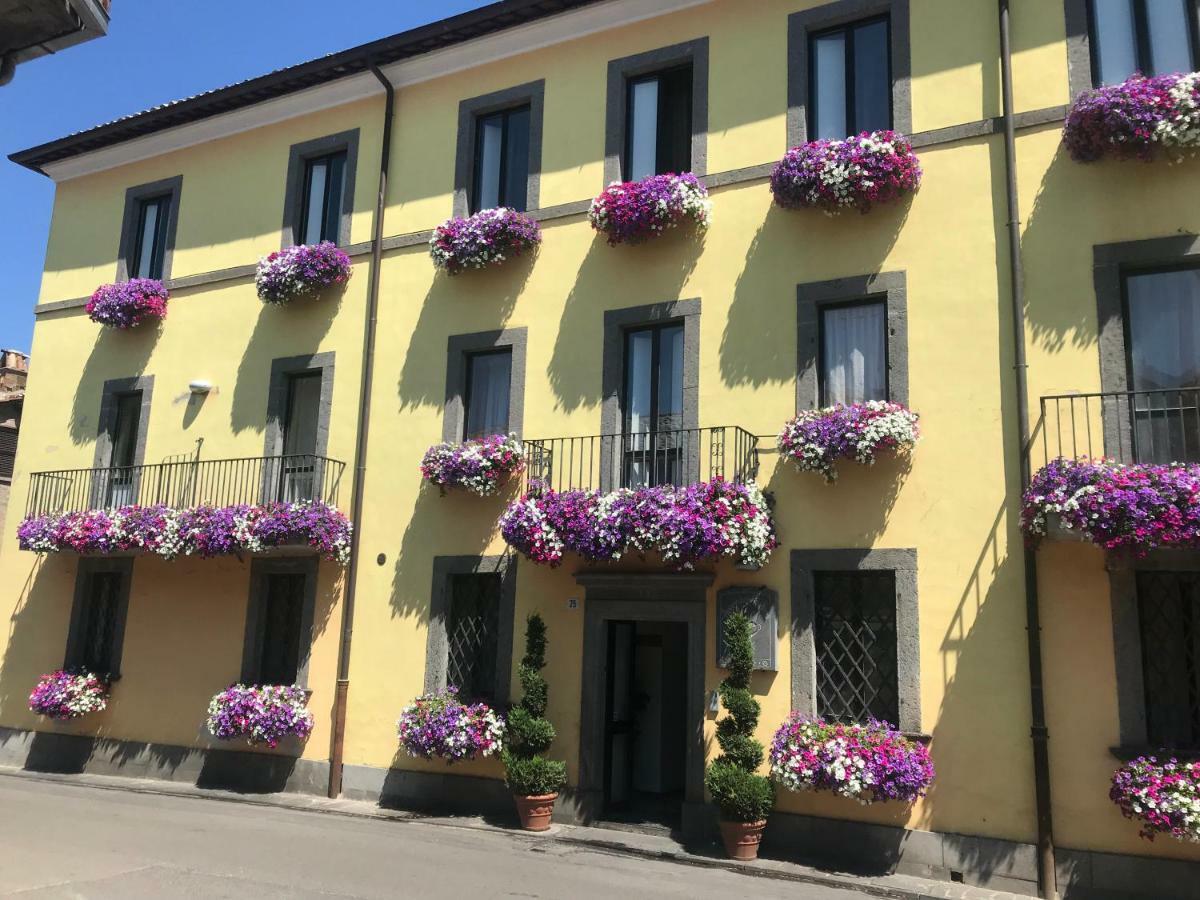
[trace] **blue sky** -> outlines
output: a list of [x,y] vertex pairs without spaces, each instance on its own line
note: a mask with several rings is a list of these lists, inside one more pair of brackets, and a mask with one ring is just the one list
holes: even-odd
[[0,293],[0,346],[28,352],[52,208],[53,182],[7,161],[8,154],[130,113],[244,79],[485,5],[477,0],[439,0],[435,3],[400,0],[210,0],[200,3],[153,0],[114,0],[109,36],[18,66],[14,80],[0,89],[0,266],[7,276]]

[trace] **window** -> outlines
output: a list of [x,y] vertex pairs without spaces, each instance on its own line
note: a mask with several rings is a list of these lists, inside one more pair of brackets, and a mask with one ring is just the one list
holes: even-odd
[[167,281],[171,276],[171,266],[182,187],[182,175],[132,187],[126,189],[118,251],[116,281],[122,281],[134,278],[148,278]]
[[140,200],[130,270],[131,278],[163,279],[164,263],[167,244],[168,226],[170,219],[171,194]]
[[464,440],[499,434],[507,434],[509,430],[509,408],[512,367],[512,351],[508,348],[500,350],[468,354],[467,359],[467,369],[464,429]]
[[129,392],[118,395],[115,400],[115,414],[109,434],[111,450],[107,473],[107,506],[122,506],[136,502],[137,473],[134,468],[137,464],[137,450],[138,438],[141,428],[142,392]]
[[287,407],[283,428],[283,475],[280,500],[288,501],[314,499],[317,446],[321,404],[322,372],[317,371],[289,375]]
[[66,668],[85,669],[103,677],[119,677],[124,627],[133,562],[131,558],[118,559],[81,559],[79,563],[67,650],[64,664]]
[[315,244],[324,241],[338,243],[343,205],[343,196],[347,153],[343,151],[307,160],[305,169],[303,195],[304,199],[300,226],[301,244]]
[[454,574],[450,576],[450,606],[447,630],[447,683],[459,688],[462,699],[493,701],[496,697],[497,657],[502,580],[500,573]]
[[626,180],[637,180],[657,174],[685,172],[691,169],[693,69],[690,64],[629,80],[627,88],[627,116],[624,160]]
[[327,241],[344,246],[350,244],[359,136],[358,128],[302,142],[290,147],[286,174],[281,241],[283,247]]
[[820,377],[821,406],[888,399],[887,320],[886,304],[883,300],[824,306],[820,310],[821,354]]
[[318,560],[314,557],[283,559],[257,559],[252,562],[251,589],[248,608],[241,680],[252,684],[289,685],[306,683],[315,603]]
[[1194,29],[1195,25],[1193,0],[1091,0],[1091,17],[1092,75],[1095,84],[1111,84],[1121,82],[1138,71],[1149,76],[1177,72],[1189,72],[1195,69]]
[[672,483],[679,485],[687,432],[683,432],[684,325],[674,322],[629,330],[625,337],[624,421],[623,425],[624,485],[638,487]]
[[1200,572],[1138,571],[1136,578],[1137,601],[1141,640],[1147,740],[1152,747],[1172,749],[1200,749]]
[[329,501],[337,492],[337,472],[325,470],[335,368],[335,353],[326,352],[311,355],[274,359],[272,363],[267,401],[263,457],[261,493],[264,499],[291,502],[303,500]]
[[530,156],[531,106],[524,106],[478,117],[476,123],[475,169],[473,179],[471,213],[498,207],[509,207],[522,211],[526,211]]
[[810,35],[809,49],[811,96],[810,121],[808,131],[810,139],[839,139],[865,131],[884,130],[892,127],[889,19],[882,17]]

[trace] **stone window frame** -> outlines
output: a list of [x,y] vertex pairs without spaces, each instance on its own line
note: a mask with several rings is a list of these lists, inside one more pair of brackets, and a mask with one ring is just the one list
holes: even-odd
[[342,248],[351,244],[351,228],[353,215],[360,130],[356,128],[290,145],[286,175],[281,240],[281,250],[299,244],[297,237],[300,231],[304,205],[303,195],[306,166],[309,160],[342,151],[346,153],[342,201],[337,244]]
[[446,442],[455,443],[463,441],[466,414],[465,401],[467,386],[469,356],[478,353],[511,348],[509,407],[509,432],[521,437],[523,433],[523,407],[526,367],[527,327],[509,328],[449,336],[447,343],[447,367],[442,439]]
[[838,0],[810,9],[794,13],[788,16],[788,97],[787,134],[788,148],[808,141],[808,108],[810,104],[810,83],[809,41],[811,34],[883,15],[889,15],[892,97],[892,129],[907,135],[912,131],[910,15],[910,0]]
[[918,578],[918,552],[915,548],[897,549],[864,548],[860,549],[792,549],[791,554],[791,688],[792,710],[817,714],[815,615],[815,589],[813,573],[817,571],[891,571],[895,573],[897,613],[897,666],[899,730],[911,734],[922,734]]
[[301,618],[300,642],[295,683],[307,689],[311,657],[319,566],[319,556],[308,556],[252,560],[245,626],[240,680],[247,684],[259,684],[261,676],[261,650],[265,627],[266,595],[266,583],[268,576],[276,574],[301,574],[305,576],[305,592]]
[[433,557],[429,623],[427,638],[424,693],[438,692],[447,686],[449,643],[448,627],[451,610],[451,578],[456,575],[499,574],[501,579],[500,609],[498,619],[497,649],[494,706],[502,709],[509,701],[514,637],[518,556],[510,552],[500,555],[472,555],[438,556]]
[[[321,382],[316,441],[314,456],[321,458],[327,458],[336,364],[336,351],[272,359],[269,381],[265,418],[263,460],[282,457],[284,448],[284,422],[288,413],[289,383],[292,376],[320,372]],[[281,472],[264,462],[261,478],[261,494],[264,501],[275,498]],[[318,484],[322,479],[323,473],[317,473]]]
[[690,63],[692,67],[692,110],[691,171],[700,178],[707,174],[707,141],[709,122],[709,37],[703,37],[609,61],[607,69],[607,97],[606,104],[604,178],[606,185],[623,180],[623,157],[625,153],[629,80],[658,71]]
[[906,273],[902,271],[868,274],[797,285],[797,356],[796,411],[820,408],[820,315],[823,308],[858,301],[883,300],[886,308],[887,332],[888,400],[909,405],[907,297]]
[[68,669],[78,665],[83,638],[84,614],[87,601],[86,587],[91,575],[99,573],[114,572],[122,576],[111,650],[112,671],[108,673],[114,681],[119,679],[123,652],[123,645],[128,613],[134,561],[133,556],[113,557],[80,557],[78,561],[63,666]]
[[477,123],[481,117],[526,105],[530,106],[530,125],[526,212],[540,208],[540,183],[544,126],[545,79],[541,79],[460,101],[458,115],[453,202],[453,215],[464,217],[470,215],[470,204],[473,187],[477,145]]
[[161,280],[165,283],[170,280],[176,239],[183,179],[182,174],[172,177],[130,187],[126,189],[117,257],[116,282],[122,282],[130,279],[129,265],[135,253],[140,207],[141,201],[167,195],[170,199]]
[[[113,433],[117,422],[119,396],[140,392],[141,402],[137,435],[135,443],[134,467],[144,466],[154,382],[153,374],[106,380],[103,385],[97,425],[97,437],[93,460],[93,469],[99,470],[112,468]],[[106,493],[111,481],[107,478],[95,477],[91,483],[92,505],[106,506]],[[137,496],[141,472],[135,471],[132,476],[135,480],[133,496]]]

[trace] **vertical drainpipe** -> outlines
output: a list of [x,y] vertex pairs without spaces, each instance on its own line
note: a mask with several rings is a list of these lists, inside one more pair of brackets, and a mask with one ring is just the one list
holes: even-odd
[[[1004,139],[1012,318],[1021,482],[1022,491],[1029,482],[1031,473],[1028,450],[1030,442],[1022,260],[1016,158],[1009,0],[999,0],[999,20],[1002,76]],[[1036,554],[1022,547],[1026,607],[1028,660],[1030,683],[1031,722],[1037,832],[1038,884],[1039,897],[1053,899],[1057,895],[1048,746],[1049,736],[1045,716],[1040,619]]]
[[349,685],[349,671],[356,589],[359,568],[364,489],[377,325],[387,185],[390,160],[394,107],[394,87],[369,57],[366,66],[384,87],[385,97],[381,154],[372,242],[371,261],[366,308],[352,494],[352,549],[344,597],[333,718],[333,729],[329,768],[328,797],[335,798],[341,794],[346,714]]

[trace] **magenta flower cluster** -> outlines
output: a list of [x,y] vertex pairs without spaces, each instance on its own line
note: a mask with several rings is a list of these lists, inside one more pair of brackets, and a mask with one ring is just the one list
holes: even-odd
[[153,319],[161,320],[166,317],[169,294],[162,282],[154,279],[135,278],[130,280],[98,287],[87,302],[86,311],[91,320],[106,326],[124,330],[131,328],[146,320]]
[[1200,843],[1200,763],[1182,762],[1174,758],[1164,761],[1152,756],[1135,759],[1114,772],[1109,798],[1118,806],[1125,817],[1140,820],[1140,837],[1152,840],[1159,834],[1165,834],[1182,841]]
[[917,191],[923,174],[909,139],[893,131],[864,132],[842,140],[816,140],[791,149],[774,168],[770,183],[776,204],[787,209],[818,208],[829,214],[836,214],[852,208],[866,214],[873,206],[892,202]]
[[687,222],[699,229],[706,229],[710,223],[712,206],[705,186],[693,173],[652,175],[636,182],[613,183],[593,200],[589,212],[589,220],[595,230],[605,235],[610,245],[640,243]]
[[768,503],[758,485],[717,480],[679,488],[669,485],[650,488],[624,489],[605,494],[594,491],[553,492],[536,486],[527,496],[510,504],[498,522],[506,542],[535,563],[557,567],[569,551],[591,561],[614,561],[630,553],[660,553],[665,563],[688,569],[698,563],[728,558],[743,566],[757,568],[765,565],[778,543]]
[[1181,155],[1200,148],[1200,73],[1176,74],[1153,77],[1134,75],[1125,82],[1086,91],[1077,98],[1067,116],[1063,134],[1064,142],[1072,158],[1079,162],[1093,162],[1108,156],[1120,159],[1152,160],[1161,149],[1169,155]]
[[351,524],[344,514],[324,503],[303,502],[178,509],[165,506],[126,506],[111,509],[58,513],[25,519],[18,528],[19,548],[39,553],[71,551],[82,554],[106,554],[131,551],[154,553],[168,559],[184,555],[208,557],[246,552],[254,553],[289,544],[305,543],[332,561],[345,565],[349,561],[351,546]]
[[42,676],[29,696],[29,709],[36,714],[57,720],[71,720],[106,708],[109,696],[109,682],[94,673],[83,671],[59,670]]
[[410,756],[428,759],[441,758],[451,763],[499,754],[502,749],[506,724],[504,718],[483,703],[464,704],[459,700],[457,687],[449,686],[439,692],[423,695],[403,710],[397,724],[400,743]]
[[331,285],[345,283],[351,276],[351,262],[349,256],[332,242],[325,241],[315,245],[297,245],[274,252],[259,261],[256,273],[256,287],[259,298],[266,303],[283,304],[304,297],[313,296]]
[[539,224],[530,217],[512,208],[485,209],[467,218],[458,217],[452,218],[436,228],[430,240],[430,254],[435,266],[453,276],[470,269],[480,269],[499,264],[536,248],[542,240]]
[[1047,534],[1049,517],[1057,516],[1060,526],[1109,551],[1128,551],[1139,557],[1156,548],[1200,548],[1200,467],[1179,465],[1123,465],[1107,460],[1056,458],[1038,472],[1024,494],[1020,525],[1028,538],[1035,540]]
[[524,469],[523,447],[514,435],[496,435],[460,443],[442,443],[429,448],[422,459],[421,471],[424,478],[441,489],[443,494],[448,486],[467,490],[480,496],[491,496],[510,478]]
[[791,460],[800,471],[819,472],[829,483],[837,479],[837,460],[851,460],[864,465],[872,465],[882,452],[910,453],[919,438],[919,416],[901,404],[888,401],[868,401],[860,403],[804,411],[785,425],[778,438],[777,445],[783,457]]
[[865,804],[892,800],[910,803],[924,795],[934,779],[935,772],[927,747],[906,737],[885,722],[870,720],[866,725],[830,723],[821,718],[793,712],[775,734],[770,751],[771,775],[782,787],[792,791],[827,791]]
[[274,749],[285,736],[293,735],[303,740],[310,735],[314,722],[312,714],[307,708],[307,691],[298,685],[255,685],[235,684],[214,696],[210,702],[206,724],[210,734],[221,740],[244,738],[252,745],[264,744]]

